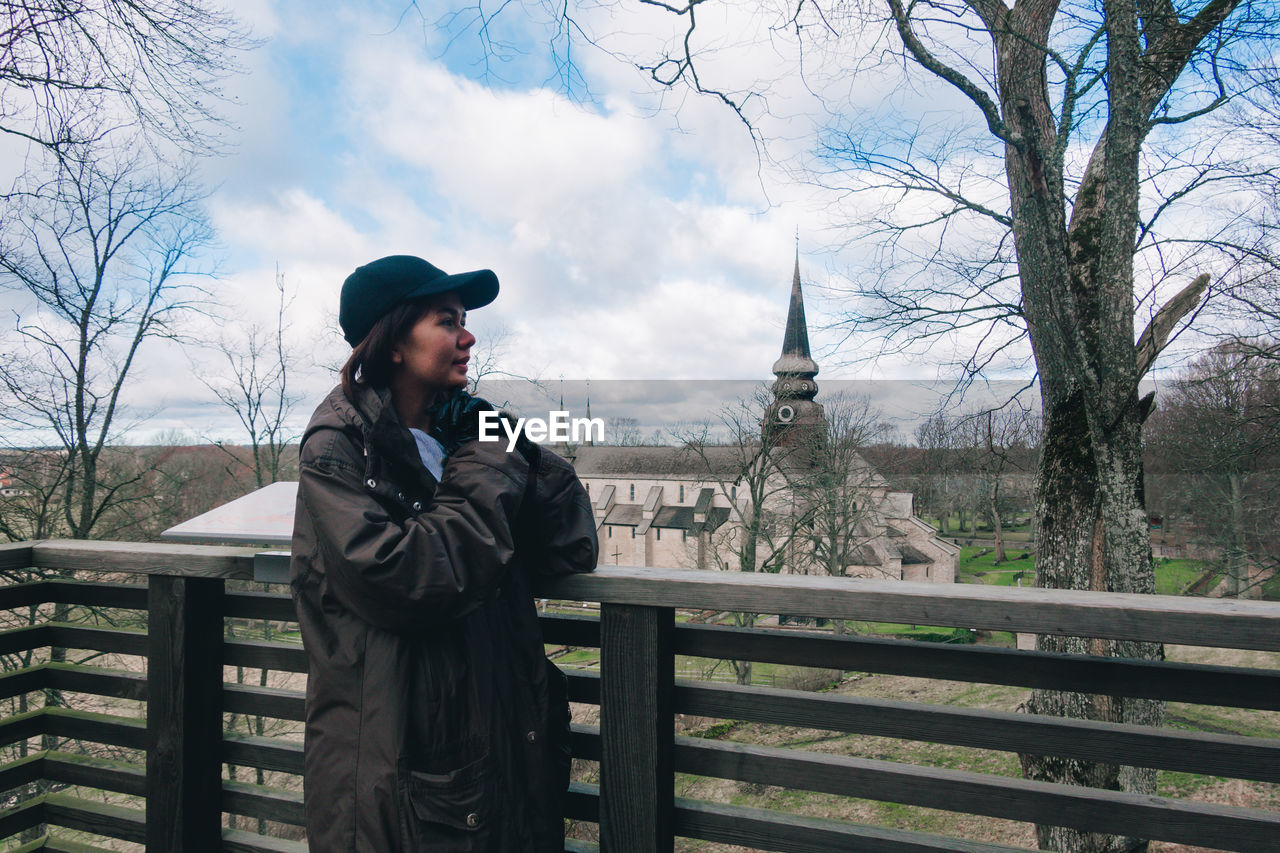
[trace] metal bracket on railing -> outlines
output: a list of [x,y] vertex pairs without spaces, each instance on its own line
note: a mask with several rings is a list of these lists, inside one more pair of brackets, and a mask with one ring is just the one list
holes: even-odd
[[265,551],[254,554],[253,573],[255,582],[288,584],[290,580],[289,567],[291,555],[289,551]]

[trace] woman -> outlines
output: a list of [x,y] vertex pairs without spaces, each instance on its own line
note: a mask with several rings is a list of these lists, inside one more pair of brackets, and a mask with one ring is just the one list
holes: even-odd
[[465,328],[465,312],[496,298],[498,281],[488,269],[450,276],[418,257],[390,256],[360,267],[343,283],[339,322],[354,350],[342,371],[342,382],[316,410],[302,440],[291,577],[309,667],[304,777],[308,838],[311,853],[425,851],[563,851],[562,801],[568,778],[568,712],[562,674],[545,659],[529,583],[533,577],[592,570],[598,547],[589,499],[566,461],[525,441],[508,453],[506,442],[475,441],[477,413],[492,407],[464,392],[473,337]]

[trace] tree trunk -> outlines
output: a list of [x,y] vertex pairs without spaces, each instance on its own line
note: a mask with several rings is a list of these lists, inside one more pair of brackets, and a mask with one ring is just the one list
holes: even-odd
[[1226,557],[1227,596],[1238,599],[1245,587],[1246,557],[1244,543],[1243,492],[1240,472],[1233,471],[1229,473],[1231,529],[1229,535],[1229,545]]
[[[1053,405],[1046,399],[1044,447],[1037,486],[1037,515],[1040,525],[1035,577],[1038,587],[1153,593],[1150,550],[1143,511],[1133,484],[1140,473],[1136,398],[1130,415],[1096,454],[1082,396],[1078,392]],[[1034,690],[1026,707],[1030,713],[1113,722],[1158,725],[1163,721],[1163,706],[1160,702],[1047,690]],[[1022,755],[1022,767],[1026,778],[1150,794],[1155,793],[1155,774],[1152,770],[1042,756]],[[1041,848],[1082,853],[1113,853],[1146,850],[1146,841],[1043,825],[1036,827]],[[1037,639],[1037,651],[1156,659],[1163,655],[1158,645],[1040,634]]]
[[1007,561],[1002,528],[1002,521],[997,506],[998,494],[993,493],[990,502],[990,513],[994,537],[995,551],[995,564],[1001,564]]
[[[730,660],[735,673],[736,683],[743,686],[750,686],[752,682],[752,660]],[[734,613],[735,623],[738,627],[751,628],[755,626],[756,614],[750,613]]]

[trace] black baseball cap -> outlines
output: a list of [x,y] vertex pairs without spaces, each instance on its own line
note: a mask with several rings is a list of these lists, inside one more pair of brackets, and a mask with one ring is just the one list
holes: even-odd
[[407,300],[450,291],[457,291],[465,309],[470,310],[489,304],[496,298],[499,290],[498,278],[491,270],[486,269],[450,275],[419,257],[408,255],[394,255],[381,258],[359,267],[345,280],[341,290],[339,320],[345,339],[354,347],[365,337],[378,319],[395,306]]

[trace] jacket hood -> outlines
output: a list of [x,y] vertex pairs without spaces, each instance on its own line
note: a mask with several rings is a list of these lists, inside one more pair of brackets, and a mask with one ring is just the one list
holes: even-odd
[[434,481],[423,465],[412,435],[403,424],[392,402],[390,390],[356,383],[356,400],[349,399],[340,385],[334,388],[315,411],[302,439],[303,444],[318,430],[335,429],[359,435],[361,443],[368,451],[369,456],[378,455],[393,463],[407,466],[421,477],[425,476]]

